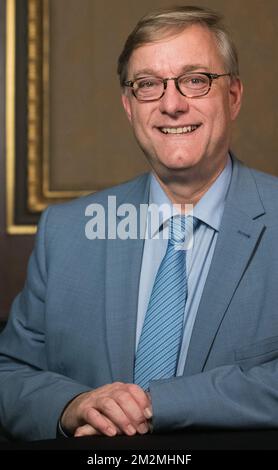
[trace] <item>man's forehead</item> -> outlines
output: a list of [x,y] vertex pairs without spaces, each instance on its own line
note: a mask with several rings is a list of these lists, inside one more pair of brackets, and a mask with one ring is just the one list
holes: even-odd
[[[179,67],[179,74],[188,73],[198,71],[209,71],[209,67],[206,64],[202,63],[193,63],[191,64],[186,64],[182,66]],[[133,78],[136,78],[140,76],[149,76],[156,75],[157,71],[155,67],[148,67],[142,68],[138,67],[138,68],[134,70]]]
[[134,78],[144,75],[152,75],[160,72],[160,69],[167,69],[168,65],[180,74],[198,70],[209,71],[212,62],[219,58],[222,63],[222,58],[219,51],[214,33],[207,28],[199,25],[193,25],[181,32],[169,35],[160,40],[147,43],[141,45],[133,51],[129,61],[128,67]]
[[129,63],[133,65],[133,64],[145,59],[151,59],[155,60],[158,53],[160,58],[167,57],[167,52],[170,56],[175,49],[179,50],[179,56],[188,54],[189,50],[201,52],[205,49],[210,49],[210,53],[218,53],[219,52],[216,39],[215,34],[206,27],[196,24],[194,24],[182,30],[182,31],[165,34],[155,40],[141,44],[133,51],[130,57]]

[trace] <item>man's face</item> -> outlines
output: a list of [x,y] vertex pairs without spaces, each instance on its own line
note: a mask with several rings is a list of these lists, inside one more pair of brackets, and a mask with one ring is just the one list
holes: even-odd
[[[240,80],[232,80],[227,76],[213,81],[211,89],[207,95],[199,98],[187,98],[181,95],[176,88],[174,81],[168,81],[166,92],[160,100],[149,102],[140,102],[134,97],[128,88],[122,96],[123,104],[133,128],[137,140],[147,157],[156,174],[165,182],[172,176],[184,175],[188,170],[192,176],[204,178],[216,172],[218,168],[223,168],[229,146],[232,121],[236,118],[240,108],[242,91]],[[222,58],[217,48],[214,36],[208,29],[198,25],[194,25],[189,27],[182,32],[157,42],[144,45],[135,50],[130,58],[128,70],[128,79],[132,80],[146,76],[155,76],[163,78],[176,77],[187,71],[209,72],[221,74],[226,72]],[[182,128],[194,125],[192,132],[182,133],[164,133],[165,129],[176,128]]]

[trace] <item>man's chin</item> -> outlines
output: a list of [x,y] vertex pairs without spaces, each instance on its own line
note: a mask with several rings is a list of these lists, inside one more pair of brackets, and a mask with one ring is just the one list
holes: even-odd
[[167,172],[175,173],[186,172],[190,171],[190,169],[194,168],[195,165],[196,167],[196,162],[193,162],[192,159],[187,159],[183,158],[176,158],[161,160],[159,165],[157,165],[157,169],[158,167],[160,168]]
[[161,164],[151,165],[154,172],[157,176],[159,180],[160,180],[165,184],[172,182],[184,182],[189,179],[191,174],[191,170],[193,170],[193,166],[188,163],[180,165],[175,164],[171,163],[172,164],[160,163]]
[[195,159],[192,155],[179,154],[173,155],[170,158],[168,153],[163,155],[163,153],[156,152],[153,154],[148,153],[141,145],[141,147],[146,157],[154,172],[158,175],[165,176],[182,174],[183,173],[185,174],[198,165],[200,158],[196,157]]

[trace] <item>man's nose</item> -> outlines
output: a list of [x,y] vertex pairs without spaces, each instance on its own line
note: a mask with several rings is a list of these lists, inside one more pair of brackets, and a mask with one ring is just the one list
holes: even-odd
[[164,94],[160,100],[160,110],[162,114],[168,114],[174,116],[187,112],[189,107],[188,99],[180,93],[176,87],[174,80],[168,80],[166,89]]

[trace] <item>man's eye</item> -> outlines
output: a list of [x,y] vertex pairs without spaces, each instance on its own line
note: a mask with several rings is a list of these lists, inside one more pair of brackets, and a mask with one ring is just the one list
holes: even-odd
[[152,88],[157,85],[157,82],[155,80],[151,80],[147,79],[149,80],[145,80],[138,82],[137,81],[138,88],[143,89],[148,89]]
[[182,83],[183,85],[194,86],[201,86],[206,84],[207,82],[206,77],[200,76],[194,76],[190,77],[184,77],[183,81],[182,79]]
[[199,84],[204,82],[204,80],[199,78],[193,78],[190,80],[192,84]]

